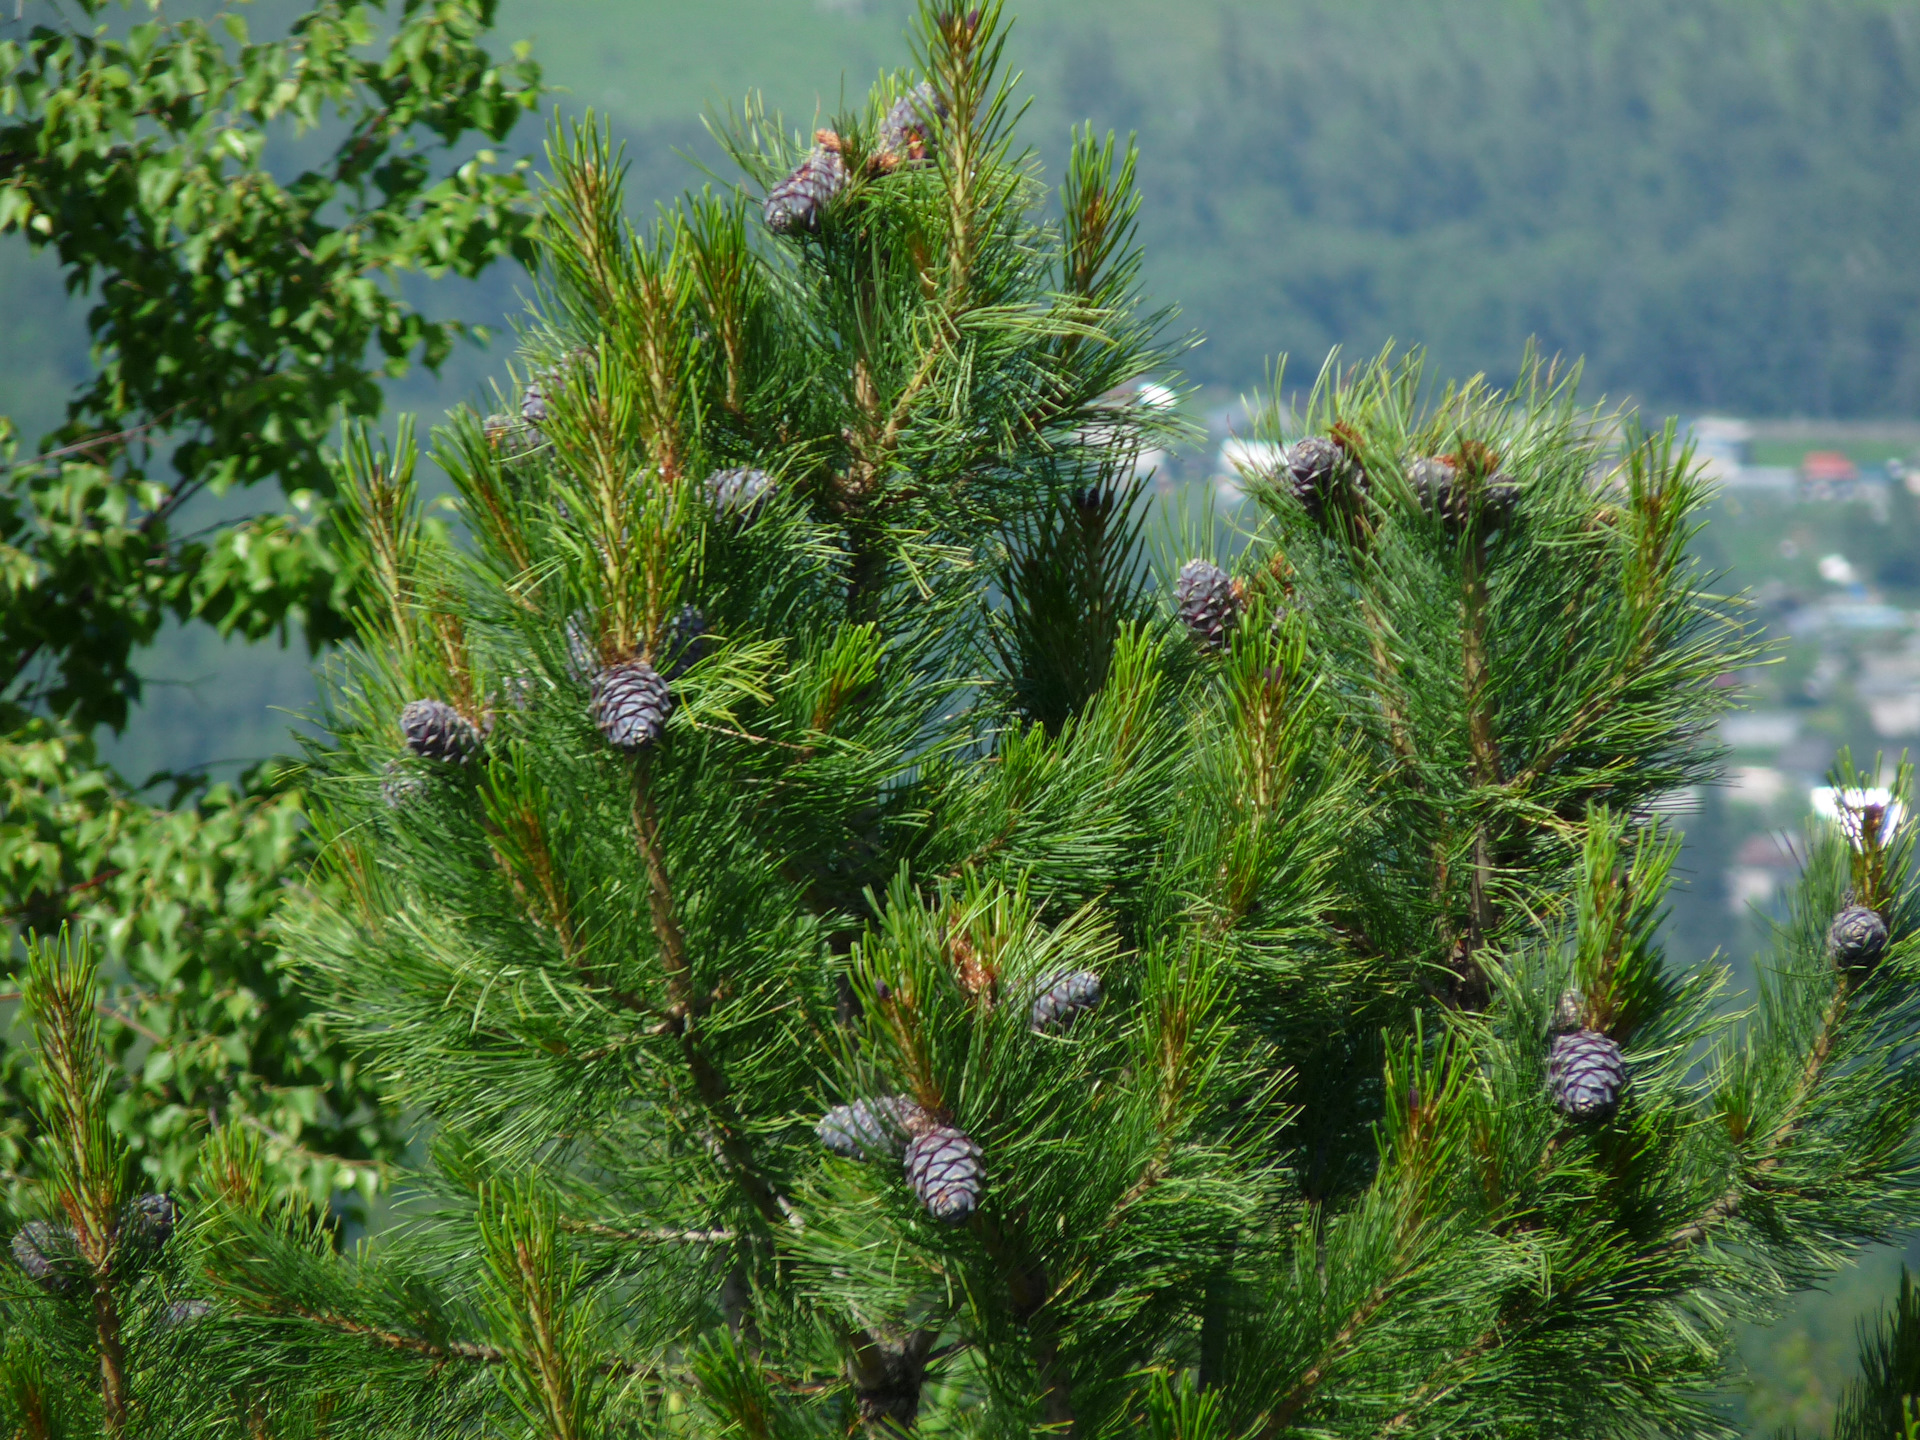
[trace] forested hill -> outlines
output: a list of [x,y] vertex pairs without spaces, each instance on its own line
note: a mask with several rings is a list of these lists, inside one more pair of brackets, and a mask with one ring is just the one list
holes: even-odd
[[1432,345],[1444,372],[1509,371],[1525,337],[1537,334],[1547,350],[1586,355],[1594,382],[1659,404],[1769,414],[1915,414],[1920,395],[1920,6],[1831,0],[1329,0],[1325,3],[1193,6],[1185,34],[1160,36],[1150,15],[1098,25],[1047,24],[1044,66],[1057,72],[1068,109],[1143,135],[1148,255],[1157,292],[1180,300],[1211,338],[1193,362],[1197,373],[1232,384],[1279,348],[1309,360],[1336,343],[1367,349],[1391,336]]
[[[1588,360],[1591,385],[1663,408],[1839,415],[1920,414],[1920,2],[1913,0],[1188,0],[1017,0],[1012,54],[1036,103],[1023,130],[1055,177],[1068,123],[1081,119],[1141,135],[1149,284],[1208,340],[1189,360],[1195,377],[1237,389],[1257,381],[1269,356],[1291,351],[1296,381],[1335,343],[1366,352],[1390,338],[1433,346],[1441,371],[1510,374],[1526,338]],[[662,197],[701,177],[674,150],[710,153],[696,115],[758,86],[800,126],[903,56],[904,0],[504,0],[501,39],[531,36],[566,109],[605,112],[630,142],[639,194]],[[25,281],[15,238],[0,248],[0,310],[16,343],[0,348],[0,407],[25,419],[59,391],[47,366],[79,367],[85,349],[56,335],[43,268]],[[461,305],[498,316],[515,310],[515,280],[503,274]],[[261,0],[244,8],[262,31],[285,5]]]

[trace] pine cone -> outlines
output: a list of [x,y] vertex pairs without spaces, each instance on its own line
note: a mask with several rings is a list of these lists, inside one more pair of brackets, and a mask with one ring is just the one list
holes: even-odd
[[162,1330],[172,1330],[193,1324],[206,1318],[213,1312],[210,1302],[199,1299],[187,1299],[170,1304],[158,1324]]
[[1110,520],[1116,507],[1118,497],[1113,489],[1104,485],[1074,488],[1067,496],[1068,505],[1076,516],[1091,527],[1101,526]]
[[163,1193],[147,1192],[130,1201],[123,1211],[120,1222],[120,1235],[123,1242],[143,1252],[153,1252],[163,1247],[172,1236],[179,1217],[178,1206],[171,1196]]
[[777,235],[817,230],[823,209],[848,185],[848,174],[839,153],[822,145],[816,145],[798,167],[769,191],[763,203],[763,215],[768,229]]
[[1102,981],[1095,973],[1083,970],[1056,972],[1043,980],[1031,1009],[1031,1027],[1038,1031],[1069,1024],[1081,1014],[1090,1011],[1098,1005],[1103,995]]
[[1407,472],[1407,479],[1417,501],[1426,512],[1449,520],[1453,519],[1455,467],[1450,461],[1439,457],[1425,457],[1414,462]]
[[707,635],[708,627],[705,617],[699,609],[690,604],[683,607],[668,625],[662,648],[667,660],[666,676],[670,680],[676,680],[707,654],[711,646]]
[[520,412],[522,421],[527,425],[537,428],[544,424],[548,416],[543,380],[537,376],[530,379],[523,393]]
[[[1422,508],[1456,529],[1466,525],[1474,495],[1467,486],[1460,482],[1456,465],[1450,457],[1425,457],[1414,462],[1407,472],[1408,482]],[[1477,497],[1481,516],[1487,527],[1498,528],[1511,519],[1518,497],[1518,485],[1505,472],[1497,472],[1478,483]]]
[[589,684],[602,667],[591,621],[584,611],[569,615],[564,626],[568,652],[568,670],[573,679],[583,684]]
[[11,1242],[11,1252],[15,1261],[33,1282],[48,1293],[63,1293],[72,1289],[79,1280],[84,1267],[75,1233],[70,1226],[38,1220],[23,1225]]
[[398,760],[387,762],[380,787],[381,796],[388,809],[397,810],[425,797],[428,788],[426,779],[406,767]]
[[1297,442],[1287,454],[1287,468],[1294,495],[1313,517],[1319,518],[1342,484],[1349,484],[1356,490],[1365,490],[1366,475],[1335,439],[1321,436],[1308,436]]
[[1553,1036],[1549,1049],[1548,1077],[1554,1103],[1565,1115],[1578,1120],[1604,1117],[1615,1109],[1628,1076],[1618,1043],[1606,1036],[1586,1028]]
[[1229,633],[1238,618],[1240,603],[1231,579],[1223,569],[1203,559],[1193,559],[1181,568],[1175,586],[1176,609],[1181,620],[1204,651],[1217,652],[1225,647]]
[[631,660],[601,670],[593,680],[590,715],[609,743],[622,750],[637,751],[658,740],[673,703],[665,680],[645,661]]
[[1830,958],[1838,968],[1863,971],[1870,970],[1884,954],[1889,938],[1888,928],[1881,916],[1871,909],[1857,905],[1848,905],[1837,913],[1827,933],[1827,950]]
[[907,1179],[923,1204],[935,1218],[954,1223],[964,1220],[976,1210],[985,1189],[981,1150],[967,1135],[950,1125],[932,1121],[918,1133],[907,1148],[904,1162]]
[[708,501],[716,515],[751,516],[772,492],[774,487],[772,477],[762,470],[749,468],[733,468],[715,471],[705,480],[705,490]]
[[1512,477],[1504,472],[1496,472],[1487,478],[1482,489],[1482,503],[1490,526],[1505,526],[1511,522],[1516,511],[1519,497],[1519,487]]
[[884,163],[893,164],[926,158],[933,150],[933,126],[927,117],[937,120],[946,118],[946,107],[929,82],[923,82],[895,102],[882,122],[878,138],[878,151]]
[[439,700],[421,699],[406,704],[400,715],[400,727],[408,748],[421,758],[448,763],[464,763],[472,759],[481,747],[482,739],[479,731],[450,705]]
[[536,692],[534,681],[531,676],[523,673],[515,673],[504,678],[500,687],[490,703],[490,716],[494,709],[505,709],[517,714],[523,714],[531,708]]
[[832,1152],[856,1160],[864,1160],[870,1156],[899,1157],[911,1131],[924,1121],[924,1112],[909,1098],[897,1095],[888,1095],[832,1107],[817,1123],[816,1133],[822,1144]]

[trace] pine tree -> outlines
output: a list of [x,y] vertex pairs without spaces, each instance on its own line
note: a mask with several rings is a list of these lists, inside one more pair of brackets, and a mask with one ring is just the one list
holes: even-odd
[[[1426,389],[1417,358],[1325,370],[1302,414],[1316,481],[1304,497],[1293,470],[1246,477],[1261,518],[1237,539],[1203,529],[1150,560],[1132,471],[1163,420],[1131,387],[1176,357],[1138,296],[1131,153],[1078,137],[1055,221],[1010,133],[1000,13],[924,8],[918,65],[816,137],[791,137],[750,107],[730,143],[761,196],[827,152],[846,174],[804,226],[707,192],[633,233],[622,214],[619,155],[591,127],[555,135],[543,271],[524,369],[542,385],[538,425],[458,415],[437,440],[473,543],[422,525],[408,448],[349,447],[356,562],[377,580],[310,761],[326,875],[293,928],[331,1022],[426,1125],[407,1224],[343,1255],[323,1213],[271,1195],[247,1131],[218,1136],[169,1255],[197,1309],[130,1398],[168,1434],[824,1435],[852,1430],[1232,1436],[1712,1433],[1729,1318],[1764,1308],[1914,1215],[1913,835],[1903,812],[1870,807],[1817,847],[1752,1018],[1729,1019],[1718,965],[1668,963],[1658,929],[1677,842],[1656,821],[1661,796],[1711,777],[1719,676],[1753,657],[1737,615],[1687,556],[1705,492],[1683,449],[1575,405],[1573,378],[1531,366],[1517,390]],[[1827,931],[1846,905],[1874,911],[1890,938],[1872,967],[1830,960]],[[1571,1035],[1608,1104],[1557,1105],[1549,1057]],[[401,717],[423,700],[460,747],[424,755]],[[882,144],[902,97],[931,95],[906,154]],[[1426,460],[1445,461],[1444,506],[1410,482]],[[1204,626],[1179,574],[1208,563]]]

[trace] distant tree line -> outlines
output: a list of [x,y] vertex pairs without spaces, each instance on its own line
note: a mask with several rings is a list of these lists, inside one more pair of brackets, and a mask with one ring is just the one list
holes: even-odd
[[1181,20],[1209,35],[1147,52],[1131,33],[1052,27],[1068,113],[1142,135],[1143,230],[1153,293],[1176,299],[1208,341],[1189,361],[1197,378],[1244,387],[1276,351],[1317,358],[1336,343],[1357,357],[1390,338],[1429,345],[1441,372],[1510,376],[1530,335],[1548,351],[1587,357],[1589,385],[1665,407],[1827,415],[1913,414],[1920,403],[1920,45],[1920,6],[1876,0],[1503,0],[1315,0],[1287,5],[1224,4]]

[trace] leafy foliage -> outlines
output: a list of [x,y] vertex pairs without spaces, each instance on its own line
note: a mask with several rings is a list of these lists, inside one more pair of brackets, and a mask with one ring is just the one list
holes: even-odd
[[[92,294],[93,376],[70,404],[66,423],[23,460],[10,424],[0,416],[0,722],[0,905],[14,943],[76,923],[98,935],[109,971],[100,995],[102,1041],[130,1083],[113,1098],[111,1125],[152,1185],[181,1186],[209,1129],[236,1123],[260,1130],[274,1184],[297,1186],[322,1203],[338,1188],[370,1190],[397,1143],[397,1124],[290,983],[275,927],[280,904],[311,851],[298,786],[266,771],[237,788],[180,782],[169,804],[149,804],[98,760],[88,737],[97,725],[122,726],[139,695],[138,658],[169,617],[252,638],[300,625],[315,647],[341,635],[354,586],[327,518],[332,477],[323,441],[342,416],[376,413],[382,376],[442,362],[462,327],[413,312],[394,288],[402,273],[468,276],[527,248],[524,177],[467,141],[502,138],[538,96],[538,70],[523,54],[501,65],[483,47],[491,3],[315,4],[280,42],[254,43],[240,12],[116,25],[102,0],[79,0],[75,20],[41,24],[0,50],[0,228],[56,255],[71,289]],[[45,1181],[19,1050],[0,1050],[0,1155],[12,1201],[28,1205]],[[194,502],[272,480],[282,493],[265,513],[191,529]],[[288,175],[290,154],[314,162]]]
[[[252,43],[242,14],[136,23],[123,35],[46,25],[0,47],[0,227],[56,252],[71,288],[90,290],[95,372],[41,452],[14,462],[0,523],[7,583],[0,666],[11,702],[43,703],[83,724],[122,724],[139,685],[129,659],[168,616],[205,618],[225,632],[256,638],[300,623],[315,644],[339,637],[342,582],[321,533],[330,481],[322,446],[340,416],[378,413],[380,375],[442,362],[462,327],[415,314],[390,287],[402,272],[471,276],[501,256],[527,254],[523,178],[479,152],[444,174],[435,160],[473,133],[498,142],[538,97],[537,70],[524,56],[502,68],[477,43],[492,21],[491,0],[405,0],[380,51],[383,5],[321,0],[281,42]],[[211,536],[176,533],[182,510],[194,497],[276,480],[293,508],[218,527]],[[275,130],[310,131],[332,118],[348,132],[320,163],[282,181],[267,162]],[[80,0],[89,19],[108,11],[106,0]]]
[[[195,1151],[209,1130],[225,1123],[255,1127],[266,1137],[277,1177],[323,1201],[338,1187],[370,1193],[396,1143],[392,1119],[359,1079],[356,1064],[310,1010],[291,981],[274,926],[281,902],[312,853],[299,791],[284,783],[241,790],[219,785],[171,809],[132,800],[83,740],[50,722],[34,722],[13,735],[0,756],[0,882],[16,900],[8,921],[21,932],[52,935],[71,925],[97,937],[113,979],[102,987],[100,1024],[107,1049],[131,1083],[115,1097],[109,1117],[151,1187],[179,1188],[192,1173]],[[35,1130],[20,1101],[17,1077],[9,1086],[5,1164],[18,1201]],[[22,1056],[11,1050],[6,1056],[16,1077]]]

